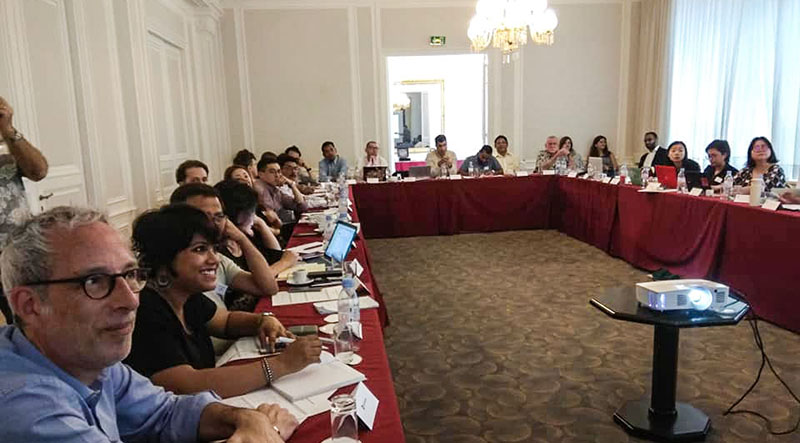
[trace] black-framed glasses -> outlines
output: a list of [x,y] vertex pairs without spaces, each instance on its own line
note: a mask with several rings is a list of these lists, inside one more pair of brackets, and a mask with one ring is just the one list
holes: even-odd
[[92,299],[98,300],[105,298],[111,294],[115,288],[118,277],[122,277],[132,292],[137,293],[143,289],[147,282],[149,274],[149,269],[145,268],[135,268],[120,273],[114,274],[97,273],[73,278],[49,280],[29,283],[25,286],[32,286],[58,284],[65,283],[80,283],[86,296]]

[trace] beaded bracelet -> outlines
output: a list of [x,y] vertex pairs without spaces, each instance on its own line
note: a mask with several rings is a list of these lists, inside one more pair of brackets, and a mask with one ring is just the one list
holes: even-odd
[[271,386],[273,381],[273,373],[271,368],[269,364],[268,363],[266,358],[261,359],[261,364],[265,380],[266,380],[266,386]]

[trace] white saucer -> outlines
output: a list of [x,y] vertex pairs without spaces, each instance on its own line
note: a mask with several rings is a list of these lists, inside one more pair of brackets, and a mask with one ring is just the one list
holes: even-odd
[[354,353],[350,362],[348,363],[347,364],[351,366],[355,366],[359,364],[363,361],[363,358],[358,354],[356,354]]
[[325,325],[318,328],[319,332],[321,332],[328,335],[332,335],[334,334],[334,330],[335,324],[333,323],[329,323]]
[[[328,438],[324,440],[320,443],[332,443],[332,439],[330,438]],[[361,442],[359,439],[357,443],[361,443]]]
[[304,282],[298,282],[294,281],[291,277],[286,279],[286,283],[291,286],[305,286],[310,284],[314,282],[314,280],[309,278]]
[[338,322],[338,314],[330,314],[324,318],[324,321],[327,323],[333,324]]

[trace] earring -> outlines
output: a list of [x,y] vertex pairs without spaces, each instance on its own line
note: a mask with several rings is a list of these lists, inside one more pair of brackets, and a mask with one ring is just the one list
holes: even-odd
[[170,286],[172,282],[170,276],[165,273],[161,272],[163,273],[159,273],[156,277],[156,283],[159,288],[166,288]]

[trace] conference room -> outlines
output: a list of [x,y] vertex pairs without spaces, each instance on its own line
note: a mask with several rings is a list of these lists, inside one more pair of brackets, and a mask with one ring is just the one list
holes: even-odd
[[800,237],[800,95],[800,4],[794,0],[88,0],[1,0],[0,10],[0,167],[2,172],[0,366],[0,424],[10,441],[131,440],[139,439],[322,442],[636,442],[645,441],[788,442],[797,440],[800,420],[800,318],[795,281]]

